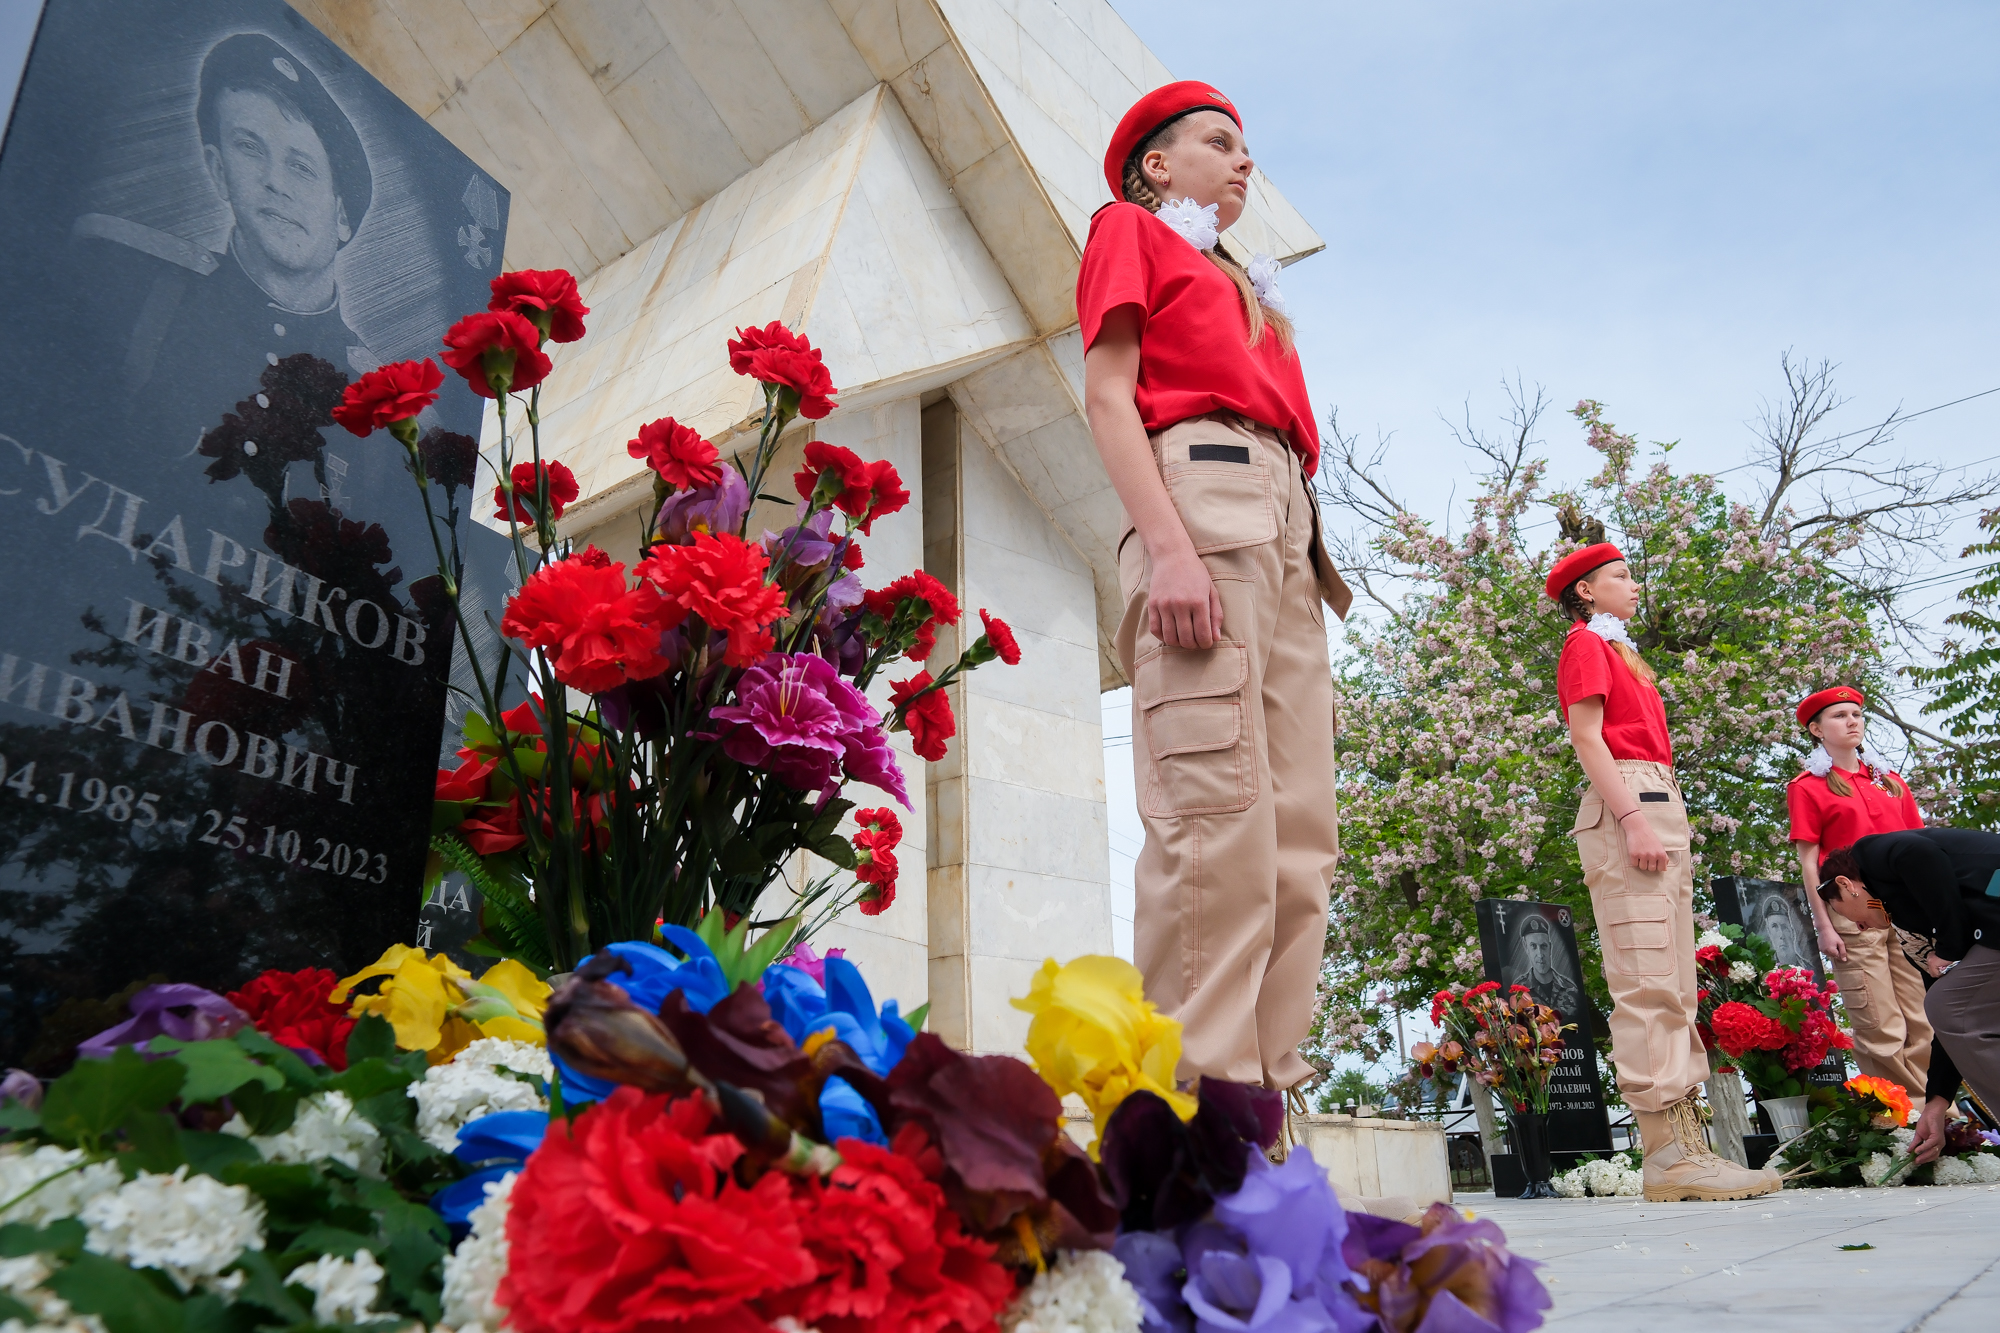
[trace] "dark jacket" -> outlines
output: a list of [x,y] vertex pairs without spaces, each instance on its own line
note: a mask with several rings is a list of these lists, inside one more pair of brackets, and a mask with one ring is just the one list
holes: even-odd
[[[1972,946],[2000,948],[2000,834],[1952,828],[1930,828],[1864,836],[1855,842],[1854,850],[1865,889],[1882,902],[1896,926],[1933,940],[1936,953],[1950,961],[1962,960]],[[1954,1097],[1959,1083],[1958,1070],[1941,1043],[1933,1044],[1925,1095]]]

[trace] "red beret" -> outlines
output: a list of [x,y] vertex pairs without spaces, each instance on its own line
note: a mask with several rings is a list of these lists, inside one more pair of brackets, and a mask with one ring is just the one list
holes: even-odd
[[1809,696],[1798,705],[1796,716],[1802,726],[1806,725],[1820,712],[1837,703],[1852,703],[1865,706],[1865,696],[1855,687],[1841,685],[1822,690]]
[[1558,560],[1550,572],[1545,587],[1550,599],[1559,601],[1563,590],[1596,569],[1611,562],[1625,559],[1622,553],[1614,544],[1603,542],[1584,547]]
[[1242,129],[1242,121],[1231,100],[1210,85],[1194,81],[1178,81],[1155,89],[1143,97],[1126,112],[1115,130],[1104,160],[1105,176],[1113,200],[1123,200],[1123,173],[1125,161],[1140,144],[1165,122],[1178,116],[1198,109],[1214,109],[1227,115]]

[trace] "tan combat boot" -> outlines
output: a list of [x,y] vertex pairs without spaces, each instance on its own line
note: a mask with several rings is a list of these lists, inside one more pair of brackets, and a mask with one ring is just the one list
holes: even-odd
[[1708,1148],[1702,1130],[1697,1096],[1692,1094],[1659,1113],[1636,1113],[1645,1149],[1643,1173],[1645,1199],[1652,1202],[1739,1200],[1775,1193],[1783,1188],[1779,1174],[1768,1169],[1750,1170],[1718,1156]]

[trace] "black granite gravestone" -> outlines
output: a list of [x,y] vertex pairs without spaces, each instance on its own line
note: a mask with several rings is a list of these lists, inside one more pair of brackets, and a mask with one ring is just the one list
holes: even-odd
[[[266,967],[350,969],[414,934],[451,640],[420,501],[387,432],[356,440],[326,416],[348,380],[379,363],[432,354],[453,318],[484,306],[503,244],[506,192],[347,56],[279,0],[210,0],[200,6],[49,0],[34,40],[0,157],[0,639],[0,1063],[47,1063],[150,976],[231,988]],[[481,404],[452,376],[423,422],[469,543],[499,540],[467,521]]]
[[[1801,884],[1728,876],[1711,879],[1719,920],[1757,934],[1772,946],[1778,967],[1805,968],[1812,973],[1817,984],[1824,986],[1828,979],[1819,950],[1811,911]],[[1803,1074],[1803,1081],[1814,1086],[1837,1087],[1849,1077],[1843,1053],[1830,1050],[1824,1062]]]
[[1569,1168],[1582,1154],[1609,1154],[1613,1145],[1591,1030],[1593,1013],[1584,986],[1570,908],[1556,904],[1485,899],[1476,905],[1486,977],[1505,986],[1525,985],[1536,999],[1556,1010],[1569,1030],[1562,1060],[1551,1075],[1548,1135],[1550,1152],[1559,1170]]

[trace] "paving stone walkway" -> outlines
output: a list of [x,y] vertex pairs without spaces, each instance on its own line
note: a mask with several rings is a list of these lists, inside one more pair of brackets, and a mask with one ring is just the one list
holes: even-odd
[[[1971,1186],[1859,1190],[1788,1190],[1772,1198],[1729,1203],[1652,1204],[1626,1199],[1499,1201],[1490,1194],[1460,1194],[1455,1204],[1504,1227],[1513,1250],[1545,1264],[1542,1275],[1554,1300],[1545,1328],[1563,1333],[1604,1330],[1614,1333],[1828,1333],[1993,1333],[2000,1328],[2000,1186]],[[1873,1250],[1843,1251],[1840,1245],[1870,1243]]]

